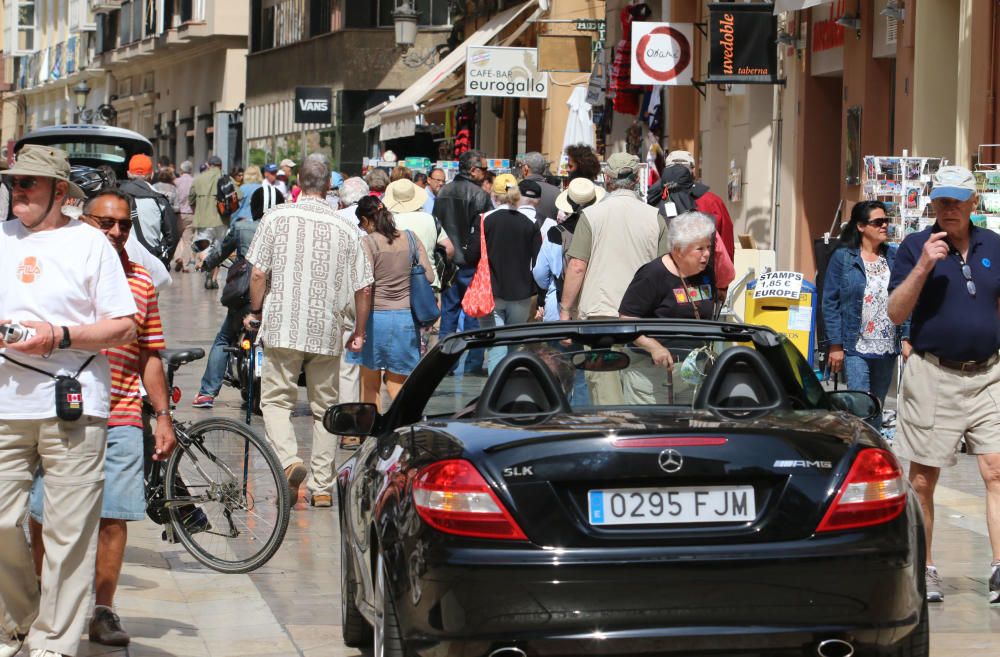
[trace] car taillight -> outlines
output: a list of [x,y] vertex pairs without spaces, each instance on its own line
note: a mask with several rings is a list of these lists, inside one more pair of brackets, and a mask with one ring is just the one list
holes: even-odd
[[487,482],[473,465],[467,461],[455,459],[433,463],[420,471],[413,485],[413,498],[418,512],[422,519],[436,529],[447,533],[480,538],[515,540],[526,540],[526,536],[494,493]]
[[904,510],[906,502],[906,490],[902,470],[893,455],[883,449],[871,448],[860,451],[842,487],[818,527],[817,532],[840,531],[884,523],[896,518]]

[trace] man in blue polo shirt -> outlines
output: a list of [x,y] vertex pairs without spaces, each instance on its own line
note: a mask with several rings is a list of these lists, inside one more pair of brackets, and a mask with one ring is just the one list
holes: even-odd
[[927,549],[926,576],[928,601],[942,601],[941,580],[933,563],[931,545],[934,520],[933,496],[941,468],[955,465],[958,444],[964,436],[970,454],[977,455],[987,494],[987,520],[993,553],[989,586],[989,602],[1000,602],[1000,414],[995,400],[1000,400],[1000,320],[997,303],[1000,296],[1000,236],[972,225],[970,218],[978,203],[975,178],[968,169],[948,165],[935,174],[931,200],[937,220],[935,226],[906,237],[899,248],[889,287],[888,315],[898,326],[912,313],[911,336],[913,351],[906,364],[894,449],[899,456],[910,460],[909,479],[921,502],[924,513]]

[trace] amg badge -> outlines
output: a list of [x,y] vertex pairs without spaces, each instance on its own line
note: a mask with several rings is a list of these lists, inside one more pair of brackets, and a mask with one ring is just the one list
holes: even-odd
[[776,468],[807,468],[828,469],[832,469],[832,463],[828,461],[788,460],[776,460],[772,466]]

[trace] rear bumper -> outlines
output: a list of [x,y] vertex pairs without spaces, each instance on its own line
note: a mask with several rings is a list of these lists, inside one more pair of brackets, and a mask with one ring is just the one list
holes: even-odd
[[846,534],[777,545],[705,548],[685,552],[678,548],[650,548],[621,550],[481,549],[424,544],[418,559],[407,558],[393,589],[397,612],[410,646],[426,657],[481,657],[500,647],[515,645],[530,656],[554,655],[733,654],[815,654],[815,646],[824,639],[845,638],[857,647],[890,647],[906,637],[918,624],[922,607],[922,572],[905,515],[874,535]]

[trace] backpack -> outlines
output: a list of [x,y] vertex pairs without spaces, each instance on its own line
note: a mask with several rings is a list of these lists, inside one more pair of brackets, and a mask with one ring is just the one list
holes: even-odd
[[218,180],[216,194],[216,203],[218,212],[223,219],[227,219],[238,210],[240,202],[236,188],[230,176],[226,174],[222,174]]
[[[169,268],[171,262],[180,240],[177,217],[167,198],[152,188],[147,189],[137,183],[130,182],[122,186],[123,190],[132,195],[130,211],[136,238],[146,249]],[[143,201],[152,201],[153,204],[139,203]]]

